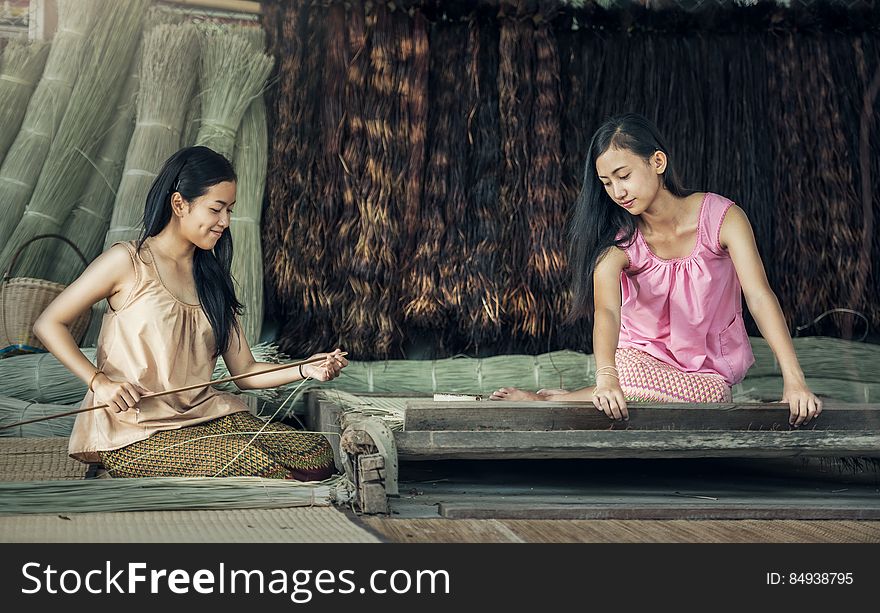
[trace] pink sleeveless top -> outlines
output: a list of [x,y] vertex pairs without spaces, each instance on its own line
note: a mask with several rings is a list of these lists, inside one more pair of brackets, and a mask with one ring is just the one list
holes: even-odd
[[661,259],[652,253],[638,229],[631,244],[625,250],[630,262],[621,275],[621,327],[618,347],[638,349],[684,372],[719,374],[730,386],[741,381],[754,360],[742,315],[741,285],[728,252],[720,246],[720,231],[723,220],[733,202],[716,194],[706,193],[701,204],[696,244],[691,254],[687,257],[668,260]]
[[[105,314],[97,343],[97,366],[112,380],[133,382],[152,392],[184,387],[211,380],[216,360],[213,356],[215,342],[211,325],[200,305],[181,302],[166,288],[153,261],[148,239],[141,251],[136,253],[136,241],[121,243],[128,251],[135,271],[135,282],[123,305],[116,311],[110,310]],[[69,455],[84,462],[100,462],[97,452],[117,449],[147,438],[153,433],[201,423],[248,409],[247,405],[235,396],[209,386],[166,396],[141,400],[139,414],[132,409],[117,413],[110,409],[100,409],[78,414],[69,442]],[[81,403],[82,408],[95,405],[93,393],[89,391]]]

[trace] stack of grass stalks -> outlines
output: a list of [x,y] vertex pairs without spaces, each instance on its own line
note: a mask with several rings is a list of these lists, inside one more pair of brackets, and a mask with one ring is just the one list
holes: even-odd
[[156,26],[146,35],[143,52],[141,87],[138,96],[136,124],[128,146],[123,173],[116,195],[109,229],[104,240],[104,249],[118,241],[134,240],[140,236],[143,226],[143,212],[149,188],[165,160],[179,148],[187,101],[191,100],[194,83],[192,76],[196,70],[198,54],[197,34],[193,25],[168,25]]
[[196,144],[208,147],[231,160],[234,153],[236,135],[243,116],[253,100],[261,95],[274,60],[259,49],[255,49],[253,42],[243,35],[222,30],[210,30],[202,37],[199,81],[202,87],[200,124]]
[[[87,391],[86,385],[76,377],[50,353],[15,356],[0,360],[0,397],[33,403],[60,405],[71,405],[81,402]],[[221,384],[216,387],[220,390],[254,397],[265,403],[273,404],[280,401],[282,392],[276,388],[252,390],[241,392],[234,382]],[[252,351],[256,360],[269,363],[280,363],[288,360],[286,356],[278,351],[277,346],[265,343],[252,346]],[[215,366],[212,378],[217,379],[226,377],[230,374],[221,358]],[[95,363],[96,349],[83,347],[82,351],[91,362]],[[8,414],[6,417],[11,423],[20,420]]]
[[[100,7],[100,0],[58,0],[58,30],[51,45],[43,74],[29,101],[21,127],[0,168],[0,196],[4,209],[0,221],[0,244],[7,247],[30,199],[54,138],[64,115],[80,70],[86,45],[86,38],[91,30]],[[6,269],[6,259],[2,259],[3,264],[0,269]]]
[[32,95],[45,66],[50,47],[48,43],[38,42],[27,42],[14,40],[3,50],[0,74],[0,165],[2,165],[5,155],[17,135]]
[[238,298],[245,308],[241,321],[245,336],[250,344],[258,343],[263,319],[263,259],[260,232],[260,224],[266,175],[268,152],[265,102],[261,93],[253,100],[243,118],[239,131],[234,163],[238,178],[236,199],[237,203],[230,227],[235,245],[232,267],[232,276],[236,280]]
[[[136,120],[126,150],[124,167],[114,196],[109,226],[102,240],[102,250],[106,250],[116,242],[136,240],[142,235],[144,209],[150,186],[167,158],[179,149],[187,103],[192,97],[199,49],[197,31],[193,25],[159,24],[145,34],[141,62],[141,77],[137,100]],[[93,309],[93,322],[84,340],[84,345],[93,345],[96,341],[102,314],[108,309],[105,300]]]
[[[126,155],[133,131],[137,105],[137,98],[140,84],[141,50],[138,49],[133,63],[99,152],[95,159],[93,172],[85,189],[63,227],[61,234],[76,244],[89,262],[102,252],[113,209],[113,205],[122,174]],[[59,257],[64,246],[56,247],[52,265],[46,277],[66,285],[72,282],[82,271],[82,263],[71,257]],[[100,322],[100,316],[93,316],[93,320]]]
[[[0,396],[0,427],[4,427],[31,419],[45,418],[71,411],[77,407],[61,404],[44,404],[2,396]],[[16,437],[35,438],[66,437],[70,435],[76,418],[75,414],[67,416],[55,418],[44,421],[12,427],[0,431],[0,437]]]
[[304,482],[254,477],[192,478],[177,477],[116,479],[94,479],[74,481],[33,481],[0,483],[0,514],[9,515],[59,513],[119,512],[169,510],[279,508],[310,506],[329,506],[334,503],[345,504],[351,497],[350,483],[341,475],[319,482]]
[[[106,130],[107,117],[112,116],[139,40],[148,0],[131,0],[127,2],[105,1],[100,6],[101,11],[89,36],[89,44],[83,57],[84,63],[71,94],[65,113],[54,138],[27,209],[0,257],[0,268],[4,267],[19,247],[36,235],[59,231],[89,179],[92,163],[101,143],[100,137]],[[19,272],[23,276],[43,277],[51,262],[51,252],[37,247],[24,251]]]

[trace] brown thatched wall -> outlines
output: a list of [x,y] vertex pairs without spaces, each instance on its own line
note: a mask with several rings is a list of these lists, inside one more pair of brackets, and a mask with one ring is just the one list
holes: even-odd
[[[835,307],[858,310],[880,327],[880,231],[880,121],[880,8],[850,12],[838,6],[790,10],[765,4],[707,12],[603,10],[591,3],[576,9],[555,0],[458,2],[412,1],[393,6],[336,0],[264,1],[270,47],[279,59],[277,83],[271,92],[271,155],[265,224],[267,305],[281,323],[280,339],[285,350],[301,354],[339,343],[362,359],[400,356],[412,336],[427,338],[433,354],[589,349],[591,322],[562,323],[567,308],[566,219],[582,178],[589,137],[604,117],[635,110],[654,120],[667,135],[689,187],[718,192],[736,200],[749,215],[771,281],[793,330]],[[806,331],[860,335],[864,326],[850,315],[834,315]]]

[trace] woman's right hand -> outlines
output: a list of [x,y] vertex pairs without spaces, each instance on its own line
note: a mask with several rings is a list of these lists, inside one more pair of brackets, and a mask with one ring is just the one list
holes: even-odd
[[132,408],[137,409],[137,405],[142,395],[150,393],[138,385],[127,382],[114,381],[101,372],[93,381],[92,388],[96,405],[105,404],[116,412],[122,412]]
[[597,409],[604,412],[609,418],[617,420],[628,420],[629,418],[625,397],[618,381],[615,377],[605,374],[600,374],[597,378],[597,384],[593,392],[593,397],[592,402]]

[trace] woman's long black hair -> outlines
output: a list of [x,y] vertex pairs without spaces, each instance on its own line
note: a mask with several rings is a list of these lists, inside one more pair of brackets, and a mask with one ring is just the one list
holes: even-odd
[[610,247],[615,246],[622,248],[630,244],[633,239],[636,227],[635,217],[616,204],[608,195],[598,175],[596,168],[596,159],[610,148],[628,150],[647,162],[659,150],[667,155],[667,165],[662,177],[664,187],[677,197],[688,196],[694,192],[683,187],[675,168],[670,150],[656,126],[642,115],[631,113],[610,118],[597,129],[591,140],[583,177],[583,185],[575,203],[569,233],[569,259],[573,276],[573,298],[570,320],[593,314],[593,275],[598,261]]
[[[172,214],[171,197],[174,192],[179,192],[185,201],[191,201],[205,194],[210,187],[225,181],[238,181],[231,163],[222,155],[202,146],[183,148],[170,157],[165,163],[150,188],[144,212],[144,230],[137,247],[139,251],[147,238],[159,234],[169,222]],[[193,267],[193,274],[200,303],[213,329],[216,347],[214,358],[227,351],[233,331],[238,329],[238,318],[244,306],[236,299],[233,281],[230,270],[233,256],[233,246],[231,233],[225,230],[211,251],[195,248]]]

